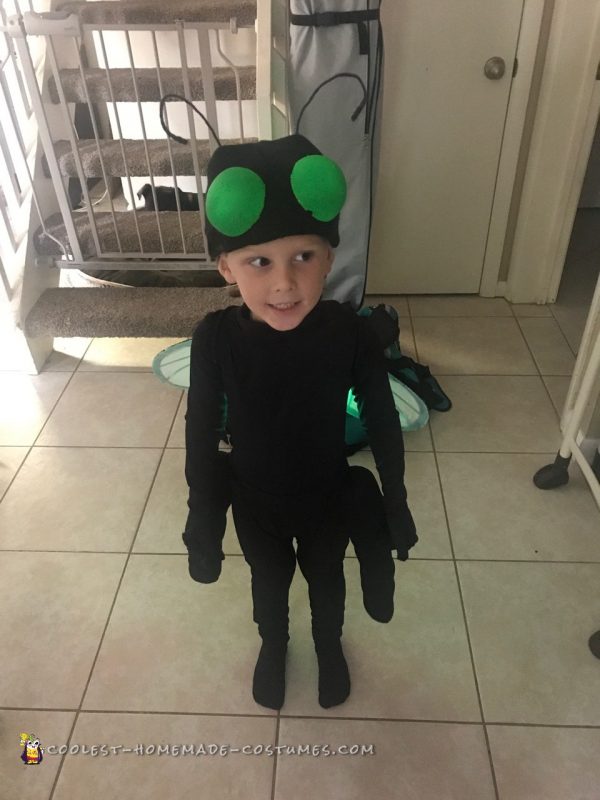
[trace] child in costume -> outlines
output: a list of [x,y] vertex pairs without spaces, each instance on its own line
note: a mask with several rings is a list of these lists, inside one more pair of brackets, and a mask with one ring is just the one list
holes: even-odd
[[[251,569],[253,614],[262,642],[253,678],[253,697],[259,704],[278,710],[284,703],[288,628],[288,594],[297,561],[308,584],[314,642],[319,668],[319,703],[326,708],[344,702],[350,692],[350,678],[341,643],[345,601],[343,558],[350,538],[359,558],[364,605],[373,618],[386,622],[393,614],[394,570],[391,546],[404,561],[417,538],[404,487],[404,449],[401,427],[389,384],[383,352],[366,319],[355,314],[348,305],[320,299],[339,242],[338,223],[347,188],[340,168],[300,134],[277,140],[218,147],[209,163],[205,207],[208,248],[226,282],[237,283],[244,303],[208,314],[195,329],[192,340],[186,428],[186,478],[189,488],[189,513],[183,538],[189,553],[190,575],[199,582],[213,582],[220,576],[227,507],[231,501],[234,524],[244,557]],[[348,466],[345,450],[346,399],[353,386],[382,483],[383,497],[370,470]],[[225,396],[232,448],[229,454],[217,450],[225,412]]]

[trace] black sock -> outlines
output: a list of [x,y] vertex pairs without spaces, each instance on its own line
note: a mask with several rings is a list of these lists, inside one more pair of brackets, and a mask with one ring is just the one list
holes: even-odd
[[266,707],[278,710],[283,706],[285,695],[285,674],[287,643],[263,641],[254,672],[253,683],[253,696],[256,702]]
[[339,639],[333,639],[315,645],[317,655],[319,671],[319,703],[324,709],[343,703],[349,695],[351,686],[348,668]]

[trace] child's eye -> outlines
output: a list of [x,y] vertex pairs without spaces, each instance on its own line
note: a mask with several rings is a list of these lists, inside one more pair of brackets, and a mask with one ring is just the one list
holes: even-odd
[[304,262],[309,261],[313,257],[314,253],[313,251],[303,251],[296,256],[296,260],[302,261]]
[[258,267],[264,267],[268,266],[270,262],[268,258],[264,257],[258,257],[249,261],[250,265]]

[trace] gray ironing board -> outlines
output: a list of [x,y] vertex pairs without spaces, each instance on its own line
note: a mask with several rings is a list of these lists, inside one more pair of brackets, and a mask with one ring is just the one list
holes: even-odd
[[[319,83],[339,72],[357,73],[364,82],[368,95],[367,105],[354,123],[349,119],[363,97],[363,91],[356,79],[340,78],[323,87],[303,115],[299,132],[307,136],[326,154],[340,165],[348,181],[348,199],[340,217],[340,243],[332,272],[327,281],[324,298],[350,303],[356,311],[362,306],[365,288],[373,190],[372,179],[377,170],[379,126],[377,103],[382,73],[383,45],[379,15],[380,0],[290,0],[290,59],[288,90],[291,130],[295,131],[297,119],[301,109]],[[359,22],[349,13],[358,12],[369,18]],[[303,25],[294,23],[295,14],[301,16]]]

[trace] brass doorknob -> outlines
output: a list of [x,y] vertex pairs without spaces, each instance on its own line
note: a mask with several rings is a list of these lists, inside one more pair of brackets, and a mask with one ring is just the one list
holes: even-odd
[[506,68],[505,61],[500,57],[492,57],[484,64],[484,73],[487,78],[491,80],[498,80],[502,78],[505,73]]

